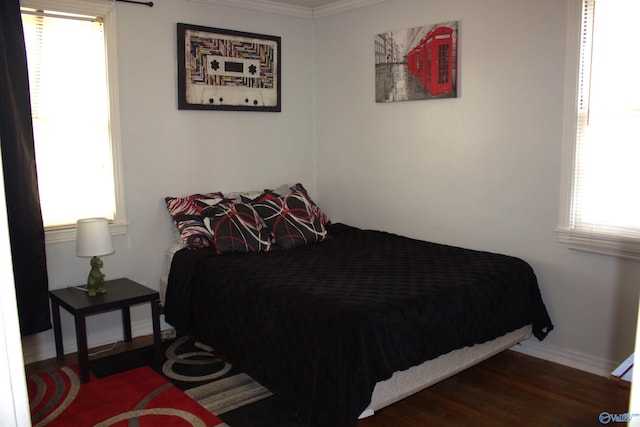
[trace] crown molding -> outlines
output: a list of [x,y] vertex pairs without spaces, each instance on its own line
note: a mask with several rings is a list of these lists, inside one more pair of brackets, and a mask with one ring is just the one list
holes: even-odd
[[214,5],[232,7],[250,10],[273,13],[309,19],[313,19],[313,9],[305,7],[289,5],[272,1],[264,0],[189,0],[193,2],[205,3]]
[[386,0],[342,0],[323,6],[314,8],[312,13],[313,19],[317,19],[341,13],[356,9],[373,5],[385,2]]
[[340,0],[325,6],[314,8],[290,5],[268,0],[191,0],[189,1],[215,5],[231,7],[298,17],[308,19],[317,19],[345,12],[351,10],[384,2],[385,0]]

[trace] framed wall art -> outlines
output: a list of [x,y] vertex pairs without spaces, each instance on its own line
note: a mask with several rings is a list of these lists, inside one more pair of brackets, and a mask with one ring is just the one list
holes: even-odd
[[376,102],[390,102],[425,99],[454,98],[458,95],[459,60],[458,49],[458,20],[379,34],[374,37],[376,85]]
[[228,110],[281,112],[281,37],[272,36],[178,23],[177,28],[178,50],[178,108],[197,110]]

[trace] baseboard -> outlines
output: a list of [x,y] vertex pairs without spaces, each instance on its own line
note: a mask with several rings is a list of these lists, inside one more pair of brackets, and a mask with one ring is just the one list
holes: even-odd
[[[52,359],[56,357],[55,346],[53,330],[40,335],[44,335],[41,340],[31,340],[24,342],[22,348],[24,361],[25,365],[40,361]],[[88,337],[88,345],[90,349],[93,348],[111,344],[123,340],[122,331],[122,326],[118,324],[114,324],[114,328],[109,330],[96,333],[90,333]],[[137,321],[132,321],[132,337],[146,336],[153,334],[153,327],[151,319]],[[63,345],[65,354],[77,352],[77,344],[74,332],[68,331],[63,332]],[[161,316],[161,331],[170,330],[172,327],[163,321],[163,316]]]
[[559,348],[540,343],[533,338],[516,345],[510,349],[530,356],[546,360],[591,373],[599,376],[608,377],[618,364],[612,361],[573,351]]

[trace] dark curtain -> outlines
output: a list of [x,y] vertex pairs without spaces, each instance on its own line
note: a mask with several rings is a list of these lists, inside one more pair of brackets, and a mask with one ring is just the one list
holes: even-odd
[[48,295],[48,280],[45,249],[44,230],[40,206],[35,160],[27,64],[19,0],[0,0],[0,134],[7,212],[20,327],[22,335],[29,335],[51,328]]

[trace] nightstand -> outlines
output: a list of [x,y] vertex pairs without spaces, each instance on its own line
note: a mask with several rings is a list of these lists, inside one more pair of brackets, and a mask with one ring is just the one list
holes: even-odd
[[73,287],[55,290],[49,292],[52,307],[53,321],[57,360],[64,360],[64,355],[60,317],[60,306],[74,316],[78,351],[78,359],[81,380],[84,384],[89,381],[89,366],[86,329],[86,316],[118,309],[122,310],[123,333],[125,342],[130,342],[132,338],[131,327],[130,306],[147,302],[151,304],[154,344],[154,353],[157,370],[163,360],[162,355],[159,317],[161,312],[159,293],[129,279],[124,278],[104,282],[107,293],[90,296],[86,291]]

